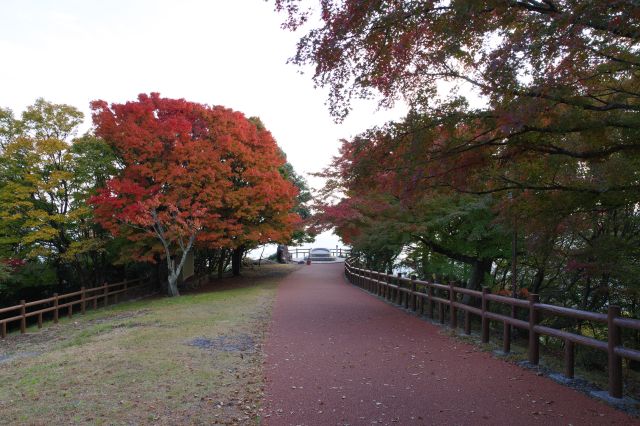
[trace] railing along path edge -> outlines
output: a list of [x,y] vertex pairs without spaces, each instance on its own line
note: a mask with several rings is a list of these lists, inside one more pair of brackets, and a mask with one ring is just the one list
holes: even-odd
[[[489,343],[490,321],[503,322],[503,352],[509,353],[511,341],[511,326],[526,330],[529,334],[528,349],[528,361],[533,365],[538,365],[540,357],[540,336],[545,335],[564,340],[565,345],[564,362],[564,376],[570,379],[574,379],[575,359],[575,345],[587,346],[607,353],[608,361],[608,391],[611,398],[623,398],[623,382],[622,359],[626,358],[640,362],[640,350],[624,347],[622,343],[622,329],[640,330],[640,320],[622,317],[620,306],[610,305],[606,314],[540,303],[538,294],[530,294],[527,300],[492,294],[487,286],[480,291],[432,282],[403,277],[355,267],[351,258],[345,262],[345,275],[351,283],[407,309],[424,314],[433,319],[435,304],[438,308],[438,318],[441,324],[445,324],[445,308],[449,308],[449,326],[454,329],[458,328],[458,310],[464,311],[464,333],[471,335],[471,313],[481,318],[481,339],[483,343]],[[543,313],[575,319],[599,322],[607,325],[607,341],[601,340],[575,333],[538,324]],[[528,321],[489,311],[491,302],[516,308],[526,309],[528,313]],[[472,306],[458,301],[459,294],[480,299],[480,307]],[[447,292],[448,298],[436,296],[435,289]]]

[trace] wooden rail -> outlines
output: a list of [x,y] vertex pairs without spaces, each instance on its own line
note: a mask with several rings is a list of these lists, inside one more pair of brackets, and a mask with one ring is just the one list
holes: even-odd
[[[51,297],[44,299],[28,302],[22,300],[18,305],[0,308],[0,315],[11,313],[15,315],[0,319],[0,337],[4,339],[7,335],[7,324],[20,321],[20,332],[25,334],[27,326],[27,318],[37,317],[37,325],[40,329],[43,324],[43,314],[51,312],[54,324],[58,322],[60,311],[66,309],[67,316],[72,318],[74,307],[79,305],[80,313],[84,314],[89,303],[96,310],[101,302],[103,307],[109,306],[109,297],[113,303],[118,303],[119,296],[132,290],[143,287],[149,284],[148,278],[140,278],[132,280],[127,280],[120,282],[87,289],[83,287],[78,291],[60,295],[56,293]],[[34,307],[40,307],[36,310],[28,310]]]
[[[623,398],[623,381],[622,358],[640,361],[640,350],[624,347],[622,343],[622,329],[640,330],[640,320],[621,317],[620,306],[609,306],[608,314],[604,314],[540,303],[538,295],[532,294],[525,300],[491,294],[490,289],[485,287],[480,291],[457,287],[452,284],[447,285],[397,276],[355,267],[352,260],[346,260],[345,265],[345,275],[351,283],[392,302],[434,319],[434,304],[438,306],[438,318],[441,324],[445,324],[445,308],[449,309],[449,325],[454,329],[458,327],[458,309],[464,313],[464,334],[471,334],[471,314],[481,317],[481,339],[483,343],[489,342],[490,321],[502,322],[504,328],[503,339],[503,349],[506,354],[510,351],[511,336],[510,327],[515,327],[529,331],[528,359],[531,364],[538,365],[540,353],[539,336],[544,335],[564,340],[565,345],[564,362],[564,376],[570,379],[574,377],[575,357],[575,345],[587,346],[608,353],[608,372],[609,396],[616,398]],[[540,324],[542,313],[569,318],[584,320],[606,324],[608,339],[604,341]],[[528,313],[528,321],[489,311],[493,304],[525,309]],[[479,299],[481,307],[474,307],[459,301],[460,294]],[[446,293],[447,297],[436,296],[436,290]]]
[[[333,257],[345,257],[351,255],[351,249],[345,248],[337,248],[333,249],[328,249]],[[304,248],[290,247],[288,250],[291,255],[295,254],[295,258],[299,258],[299,254],[305,257],[309,255],[311,248]]]

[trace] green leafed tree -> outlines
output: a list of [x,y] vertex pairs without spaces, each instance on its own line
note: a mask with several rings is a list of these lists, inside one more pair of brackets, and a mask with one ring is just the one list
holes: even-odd
[[[89,284],[98,280],[105,269],[104,252],[108,239],[93,221],[91,209],[86,204],[87,199],[116,169],[115,159],[109,147],[99,139],[89,136],[76,138],[77,131],[82,122],[83,114],[73,107],[39,99],[24,111],[20,119],[15,118],[9,110],[4,110],[1,122],[2,148],[0,158],[0,256],[6,259],[22,259],[27,261],[26,269],[33,269],[38,263],[55,271],[55,280],[41,283],[63,285],[70,282]],[[19,279],[15,286],[20,286]]]

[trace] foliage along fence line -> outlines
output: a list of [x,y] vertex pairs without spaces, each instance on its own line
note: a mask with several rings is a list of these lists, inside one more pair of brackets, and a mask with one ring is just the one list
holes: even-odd
[[[480,291],[457,287],[451,283],[447,285],[403,277],[355,267],[350,259],[345,262],[345,275],[351,283],[394,303],[421,314],[425,314],[434,319],[434,307],[437,303],[439,323],[445,324],[445,307],[449,312],[449,324],[454,330],[458,328],[458,311],[464,311],[464,333],[471,335],[471,314],[481,317],[481,339],[483,343],[489,343],[490,321],[503,322],[503,352],[510,353],[511,335],[511,326],[528,331],[528,359],[531,364],[538,365],[540,356],[540,336],[545,335],[564,340],[565,344],[564,363],[564,376],[573,380],[575,363],[575,344],[603,351],[607,354],[608,366],[609,395],[614,398],[623,398],[623,379],[622,358],[640,361],[640,350],[624,347],[622,343],[622,329],[640,330],[640,320],[621,317],[620,306],[609,306],[607,314],[598,313],[540,303],[538,294],[530,294],[527,300],[491,294],[489,288],[485,287]],[[608,340],[605,341],[539,324],[543,313],[606,324]],[[490,301],[511,308],[511,317],[490,311]],[[460,295],[481,300],[480,307],[474,307],[459,300]],[[516,318],[515,312],[518,307],[528,311],[528,321]],[[438,295],[437,290],[444,294]]]
[[[20,322],[20,333],[26,332],[28,318],[37,317],[37,327],[42,328],[44,314],[50,314],[54,323],[58,322],[60,311],[66,309],[67,317],[72,317],[74,310],[74,306],[79,306],[80,313],[84,314],[88,305],[95,309],[101,305],[105,307],[112,303],[118,303],[120,296],[134,290],[149,286],[152,282],[149,277],[145,277],[114,283],[92,288],[82,287],[77,291],[60,295],[54,293],[52,297],[29,302],[22,300],[20,304],[0,309],[0,316],[17,313],[12,316],[0,319],[0,337],[4,339],[7,335],[7,324],[14,322]],[[35,310],[28,310],[34,307],[40,308]]]

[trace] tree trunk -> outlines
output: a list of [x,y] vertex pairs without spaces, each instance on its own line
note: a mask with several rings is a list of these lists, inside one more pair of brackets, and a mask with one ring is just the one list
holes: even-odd
[[492,259],[478,259],[472,263],[472,269],[471,276],[469,281],[468,288],[475,290],[480,290],[486,274],[491,274]]
[[174,272],[169,271],[168,280],[168,295],[172,297],[177,296],[179,296],[178,285],[178,276],[179,275]]
[[[480,290],[486,274],[490,274],[493,261],[490,259],[477,259],[471,263],[472,270],[470,279],[465,283],[465,287],[469,289]],[[462,303],[469,305],[480,306],[480,301],[476,298],[467,295],[462,296]]]
[[192,234],[189,239],[188,244],[184,247],[182,252],[179,257],[179,261],[176,266],[175,261],[170,254],[167,244],[164,244],[167,255],[166,259],[167,263],[168,276],[167,280],[168,288],[168,296],[179,296],[178,285],[178,279],[187,257],[188,252],[192,249],[197,234]]
[[288,263],[289,261],[289,257],[288,246],[284,245],[280,244],[282,245],[278,245],[277,250],[277,262],[283,264]]
[[534,279],[532,287],[532,293],[537,294],[539,294],[545,275],[545,270],[541,268],[538,268],[534,277]]
[[227,254],[226,249],[221,249],[219,258],[217,274],[218,278],[222,278],[226,264],[227,260]]
[[232,255],[232,272],[233,276],[237,276],[240,275],[241,263],[245,248],[244,246],[241,246],[233,250]]

